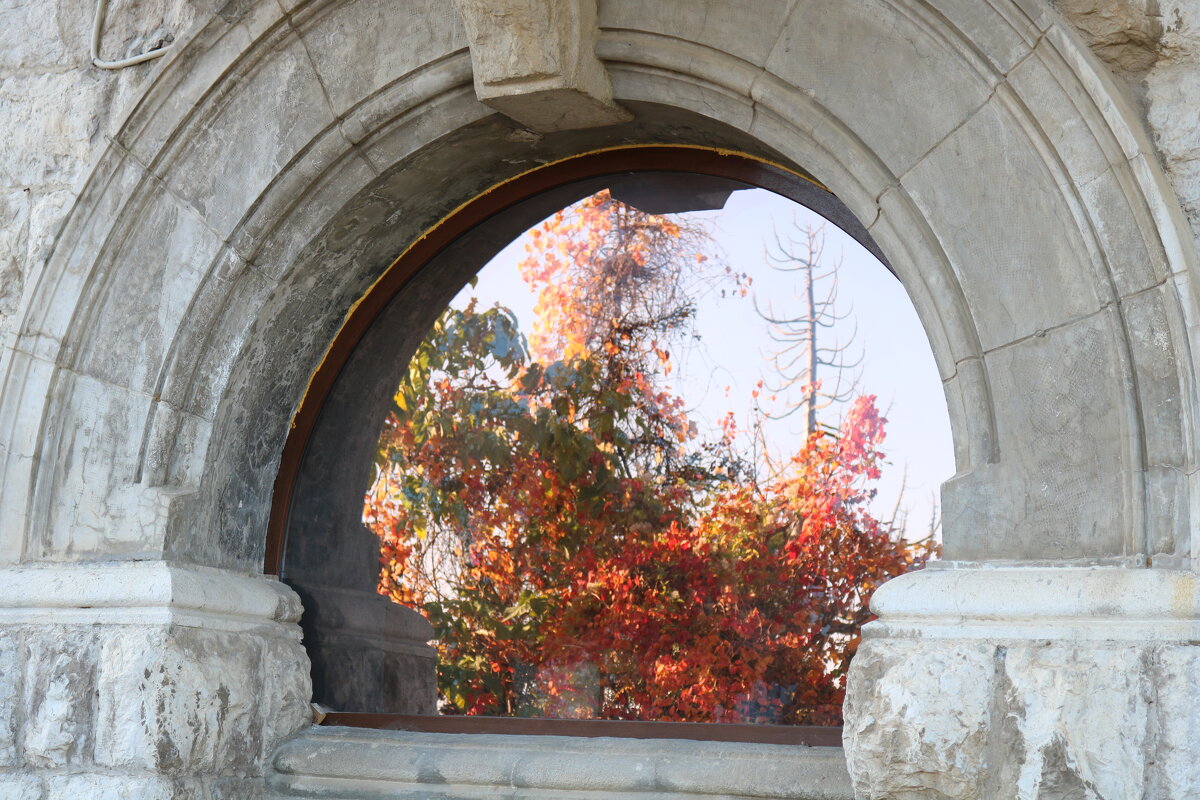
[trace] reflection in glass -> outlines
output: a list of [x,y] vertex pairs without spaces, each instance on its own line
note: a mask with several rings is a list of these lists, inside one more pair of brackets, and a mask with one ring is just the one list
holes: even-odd
[[[652,215],[615,200],[604,190],[561,211],[522,236],[525,252],[515,272],[498,258],[452,302],[423,340],[400,381],[379,442],[376,478],[367,494],[363,519],[382,542],[381,594],[424,613],[437,632],[439,703],[442,713],[783,724],[839,724],[845,671],[869,614],[865,601],[882,581],[920,565],[937,551],[932,529],[905,533],[902,514],[877,512],[871,502],[885,466],[884,423],[872,395],[838,390],[835,404],[816,412],[823,382],[848,376],[818,373],[820,350],[845,350],[832,321],[814,323],[814,279],[834,274],[836,265],[812,263],[797,294],[759,296],[755,274],[730,267],[714,234],[720,216],[697,214]],[[720,383],[727,371],[711,354],[753,328],[771,352],[744,348],[763,372],[757,381]]]

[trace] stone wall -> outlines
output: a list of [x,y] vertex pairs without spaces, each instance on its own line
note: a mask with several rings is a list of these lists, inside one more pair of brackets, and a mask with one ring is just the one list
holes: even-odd
[[[15,314],[36,284],[64,219],[91,168],[128,110],[137,103],[140,88],[163,62],[157,61],[110,72],[90,66],[89,35],[94,7],[88,0],[60,0],[54,5],[13,3],[3,9],[0,48],[0,127],[8,143],[0,157],[0,342],[11,348]],[[1130,99],[1140,110],[1159,150],[1157,154],[1194,231],[1200,232],[1200,124],[1194,100],[1200,90],[1200,3],[1195,0],[1059,0],[1057,7],[1125,85]],[[106,57],[124,56],[183,36],[195,20],[214,11],[206,0],[117,0],[108,10],[100,52]],[[239,13],[232,5],[221,12],[233,16]],[[6,554],[6,558],[20,560],[22,554]]]
[[[96,4],[91,0],[49,0],[45,2],[8,1],[0,5],[0,127],[6,143],[0,156],[0,336],[5,332],[27,286],[36,280],[61,225],[94,161],[149,75],[159,64],[155,61],[121,70],[101,70],[91,65],[90,40]],[[109,7],[101,43],[100,56],[111,60],[137,54],[158,45],[171,43],[191,26],[198,13],[208,10],[213,0],[114,0]]]
[[1200,94],[1200,4],[1191,0],[1169,0],[1162,4],[1160,13],[1162,32],[1156,47],[1157,59],[1144,78],[1148,124],[1153,133],[1168,175],[1194,230],[1200,231],[1200,111],[1196,101]]
[[299,639],[300,604],[295,595],[276,581],[152,562],[64,567],[45,565],[5,571],[0,586],[0,669],[5,689],[0,695],[0,799],[92,798],[229,800],[262,796],[264,771],[277,744],[310,723],[308,661]]
[[[128,111],[139,103],[141,87],[164,64],[160,60],[113,72],[89,67],[88,40],[94,6],[89,2],[60,0],[56,6],[16,3],[5,9],[0,67],[0,129],[11,132],[0,164],[0,344],[12,348],[15,310],[27,307],[56,236],[82,184]],[[1056,5],[1122,82],[1132,104],[1140,110],[1158,146],[1157,155],[1195,231],[1200,230],[1200,149],[1193,98],[1200,82],[1199,1],[1160,3],[1149,0],[1063,0]],[[139,51],[163,41],[183,40],[198,21],[215,12],[236,21],[244,3],[217,6],[212,1],[120,0],[109,7],[101,51],[109,58]],[[65,535],[48,529],[61,524],[80,529],[105,523],[84,513],[70,520],[41,522],[48,537]],[[1162,547],[1145,548],[1160,555],[1164,566],[1189,557],[1167,541],[1170,532],[1159,531]],[[160,505],[163,499],[132,491],[108,503],[144,507]],[[193,249],[222,246],[223,231],[209,238],[204,230],[179,233],[193,240]],[[705,22],[702,38],[720,42],[720,27],[736,23],[717,16]],[[1179,505],[1181,489],[1161,489],[1155,500],[1163,510]],[[625,4],[601,3],[601,15],[622,26]],[[1151,464],[1172,482],[1179,473],[1178,463]],[[38,554],[8,552],[0,541],[0,560],[18,561]],[[622,58],[609,39],[599,45],[609,58]],[[189,202],[181,200],[163,214],[187,214]],[[229,270],[242,269],[242,255],[234,247]],[[149,463],[164,443],[147,441]],[[197,469],[190,465],[156,466],[153,471]],[[141,190],[152,203],[159,189],[150,184]],[[141,246],[182,247],[182,242],[161,241]],[[959,430],[959,450],[966,450],[968,435]],[[747,56],[769,44],[765,39],[747,49]],[[154,393],[152,376],[143,376],[148,395]],[[978,493],[970,485],[949,498]],[[950,413],[971,417],[953,402]],[[162,516],[173,513],[158,506],[152,513]],[[1178,408],[1165,408],[1161,415],[1178,414]],[[1055,489],[1060,495],[1072,489],[1063,485]],[[1090,192],[1111,191],[1096,184]],[[147,346],[162,347],[166,343],[150,341]],[[374,59],[380,48],[367,48]],[[399,23],[417,29],[412,21]]]
[[1195,0],[1056,0],[1055,5],[1080,36],[1124,84],[1139,107],[1158,148],[1160,158],[1194,230],[1200,235],[1200,110],[1196,101],[1200,96],[1200,3]]
[[1200,674],[1200,586],[1193,575],[1177,570],[1062,569],[988,569],[978,574],[948,568],[904,576],[881,588],[872,604],[883,620],[869,626],[853,666],[858,674],[847,699],[845,739],[860,799],[930,797],[958,800],[1116,798],[1191,798],[1200,791],[1195,686]]
[[[863,798],[1123,796],[1149,774],[1167,798],[1193,794],[1194,589],[1151,576],[1112,599],[1104,591],[1131,567],[1185,568],[1196,554],[1191,519],[1194,310],[1190,270],[1200,223],[1200,0],[1058,0],[1073,35],[1043,0],[871,2],[876,13],[822,17],[811,26],[795,16],[804,3],[706,4],[704,15],[672,4],[600,0],[597,43],[618,107],[592,69],[584,94],[625,127],[563,133],[538,109],[539,132],[524,130],[476,102],[470,61],[503,50],[468,42],[458,13],[480,3],[115,0],[109,10],[100,52],[108,59],[174,42],[165,59],[113,72],[89,66],[90,1],[8,2],[0,7],[0,521],[0,797],[253,797],[264,792],[270,752],[308,722],[308,681],[294,594],[257,571],[270,488],[290,417],[343,314],[409,239],[488,185],[550,160],[614,143],[676,140],[720,148],[752,139],[827,176],[904,274],[940,355],[964,478],[949,493],[963,512],[950,543],[984,559],[1054,558],[1113,563],[1099,581],[1064,567],[1047,585],[1078,589],[1075,607],[1001,605],[957,626],[971,587],[955,583],[941,609],[924,593],[944,578],[918,579],[915,599],[879,608],[885,619],[866,639],[850,706],[851,773]],[[1068,453],[1078,474],[1064,475],[1037,447],[1050,438],[1095,449]],[[1086,740],[1098,727],[1140,726],[1133,757],[1116,738]],[[490,101],[516,117],[533,91],[518,88]],[[1158,696],[1180,707],[1180,721],[1146,708]],[[978,158],[987,175],[962,175],[964,153]],[[1136,603],[1142,589],[1171,598],[1158,606]],[[1073,48],[1077,34],[1110,73]],[[999,572],[1002,597],[1024,578]],[[353,780],[329,768],[304,780]],[[1044,619],[1039,638],[1013,620]],[[885,83],[894,96],[876,100],[869,81]],[[1121,630],[1128,648],[1099,646]],[[1175,232],[1180,207],[1192,231]]]

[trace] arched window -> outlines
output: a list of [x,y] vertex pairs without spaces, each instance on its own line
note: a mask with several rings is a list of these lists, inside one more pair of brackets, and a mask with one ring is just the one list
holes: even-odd
[[[753,159],[697,149],[656,147],[615,150],[552,165],[494,189],[451,216],[406,252],[355,310],[316,377],[297,422],[277,490],[272,559],[304,599],[316,701],[337,711],[336,721],[460,730],[529,730],[614,735],[619,729],[571,723],[438,720],[434,713],[732,723],[703,731],[666,726],[653,735],[811,742],[831,737],[805,727],[840,723],[841,676],[867,613],[862,600],[878,582],[922,562],[930,553],[923,521],[907,532],[872,500],[883,459],[879,408],[853,381],[860,361],[836,326],[834,261],[820,257],[822,234],[804,223],[772,232],[774,269],[752,275],[744,252],[732,255],[717,212],[737,192],[726,218],[757,251],[784,197],[834,224],[877,268],[873,280],[889,279],[882,253],[840,201],[807,176]],[[427,641],[438,637],[440,671]],[[797,727],[763,731],[764,721]],[[799,307],[785,295],[795,285]]]

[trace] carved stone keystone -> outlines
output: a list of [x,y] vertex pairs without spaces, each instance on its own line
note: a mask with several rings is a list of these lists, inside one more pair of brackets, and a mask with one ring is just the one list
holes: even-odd
[[633,116],[614,102],[609,78],[594,49],[598,34],[595,0],[456,0],[465,23],[473,65],[475,90],[480,101],[533,130],[544,132],[603,126],[628,121]]

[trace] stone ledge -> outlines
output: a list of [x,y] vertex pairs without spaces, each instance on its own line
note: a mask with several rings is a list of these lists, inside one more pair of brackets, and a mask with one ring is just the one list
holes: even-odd
[[[45,564],[0,571],[0,671],[12,690],[0,693],[0,771],[18,769],[44,783],[50,797],[111,796],[88,788],[93,778],[127,786],[136,798],[159,796],[135,793],[143,778],[171,787],[174,780],[230,784],[230,793],[200,792],[205,797],[252,797],[238,787],[262,785],[261,772],[278,743],[311,722],[309,660],[300,642],[299,601],[292,591],[273,579],[158,562]],[[78,783],[79,791],[54,788],[60,772]],[[168,796],[193,796],[182,787]],[[0,799],[9,796],[0,784]]]
[[546,798],[588,800],[672,797],[736,798],[785,798],[789,800],[853,800],[853,795],[842,749],[718,742],[569,737],[444,734],[314,727],[282,745],[275,755],[269,781],[275,797],[434,798],[470,800],[477,798]]
[[233,629],[276,623],[283,631],[299,620],[302,610],[299,598],[287,586],[272,578],[239,574],[208,568],[176,565],[158,561],[103,563],[51,563],[0,570],[0,625],[29,624],[118,624],[139,623],[172,624]]
[[903,575],[879,587],[871,601],[871,609],[880,619],[864,628],[864,636],[876,638],[903,636],[934,638],[1134,640],[1145,641],[1200,641],[1200,576],[1187,571],[1106,567],[1006,567],[1002,568],[933,568]]

